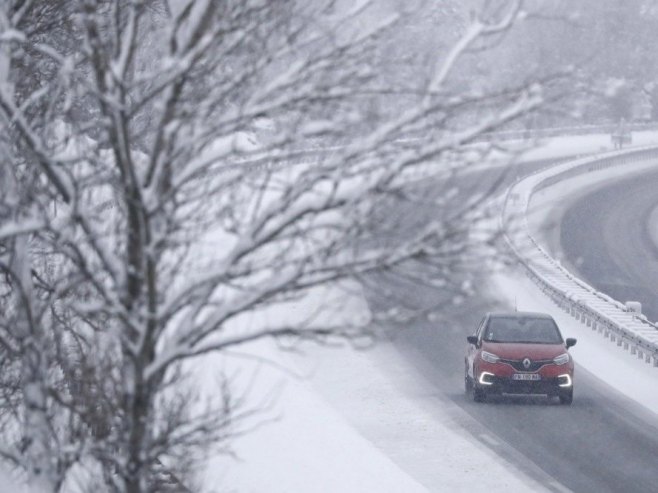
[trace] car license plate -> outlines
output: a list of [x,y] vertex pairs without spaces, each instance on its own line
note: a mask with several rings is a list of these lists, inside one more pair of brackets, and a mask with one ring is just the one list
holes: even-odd
[[514,379],[512,380],[534,381],[540,380],[540,375],[535,373],[531,373],[529,374],[513,374],[512,378]]

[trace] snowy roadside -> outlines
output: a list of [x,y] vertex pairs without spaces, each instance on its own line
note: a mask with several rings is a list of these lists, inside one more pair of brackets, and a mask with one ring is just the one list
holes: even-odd
[[[522,155],[521,161],[531,161],[567,157],[581,154],[585,154],[609,151],[613,149],[609,134],[590,134],[592,135],[570,136],[564,136],[541,140],[536,147],[528,151]],[[633,132],[633,143],[627,148],[638,147],[658,143],[658,131],[653,130],[649,131],[643,131]]]
[[[347,492],[422,492],[427,491],[371,443],[354,430],[339,413],[330,406],[311,385],[310,378],[316,371],[300,366],[292,351],[282,351],[272,340],[259,340],[229,354],[209,355],[198,366],[198,381],[202,382],[207,392],[213,392],[213,383],[220,373],[230,374],[235,387],[246,389],[241,408],[260,410],[244,424],[246,433],[233,439],[230,444],[236,458],[218,455],[209,459],[203,480],[204,491],[219,492]],[[298,317],[315,310],[318,305],[331,298],[336,309],[335,316],[356,319],[370,316],[364,298],[338,286],[317,289],[288,309]],[[332,348],[322,350],[340,357],[352,354]],[[269,316],[289,317],[291,313],[277,313]]]
[[[509,141],[504,147],[513,152],[519,152],[516,161],[522,163],[567,158],[583,155],[610,151],[614,150],[608,134],[591,134],[576,136],[562,136],[538,140],[531,149],[523,150],[529,143],[522,141]],[[626,147],[631,148],[644,146],[658,143],[658,130],[633,132],[633,144]],[[494,155],[492,161],[469,167],[467,171],[472,172],[503,165],[506,163],[504,154]]]
[[308,382],[309,375],[299,373],[294,364],[269,341],[262,341],[244,349],[242,361],[237,356],[233,363],[234,371],[239,364],[241,373],[252,374],[256,370],[255,379],[248,397],[251,405],[259,406],[273,396],[275,403],[267,410],[263,410],[261,417],[263,424],[234,439],[231,445],[236,455],[235,459],[219,455],[210,460],[204,477],[204,491],[253,493],[268,492],[347,492],[398,492],[423,493],[425,489],[346,422],[342,415],[330,407]]

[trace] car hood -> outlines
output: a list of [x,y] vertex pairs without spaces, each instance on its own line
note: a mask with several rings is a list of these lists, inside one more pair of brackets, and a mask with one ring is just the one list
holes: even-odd
[[492,353],[504,359],[513,359],[517,360],[527,357],[533,360],[543,360],[552,359],[559,355],[564,353],[566,349],[564,344],[542,344],[520,343],[501,343],[483,342],[482,349]]

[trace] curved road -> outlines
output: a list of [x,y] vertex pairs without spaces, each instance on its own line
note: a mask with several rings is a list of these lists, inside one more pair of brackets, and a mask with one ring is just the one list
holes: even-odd
[[642,302],[644,312],[650,320],[658,321],[658,247],[652,240],[649,233],[649,222],[653,212],[658,205],[658,171],[607,185],[579,199],[564,213],[560,237],[561,248],[579,275],[595,287],[622,302],[631,300]]
[[[483,404],[472,403],[463,396],[463,356],[465,349],[465,336],[471,334],[485,310],[498,309],[476,296],[462,304],[452,305],[450,293],[417,283],[403,275],[388,274],[377,279],[377,289],[368,290],[373,310],[386,308],[386,300],[375,292],[391,290],[400,299],[417,308],[429,307],[444,299],[445,319],[438,322],[419,320],[407,326],[395,342],[397,346],[435,386],[437,393],[447,395],[471,417],[464,425],[487,446],[491,447],[526,472],[538,478],[537,467],[555,479],[558,484],[545,484],[552,491],[597,492],[637,492],[658,491],[658,418],[614,390],[596,377],[578,367],[578,385],[573,405],[568,407],[541,399],[506,399]],[[642,177],[594,192],[576,201],[565,213],[562,234],[564,250],[573,263],[580,263],[588,280],[596,286],[598,278],[606,285],[622,287],[623,291],[639,300],[641,294],[651,298],[651,278],[658,266],[652,245],[647,240],[645,221],[655,202],[650,199],[653,190],[658,190],[658,173],[651,180]],[[654,262],[650,270],[644,263],[652,257]],[[419,267],[408,265],[410,272]]]

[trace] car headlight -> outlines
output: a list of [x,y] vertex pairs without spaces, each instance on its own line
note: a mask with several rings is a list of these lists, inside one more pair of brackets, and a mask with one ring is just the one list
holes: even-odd
[[485,361],[491,363],[496,363],[500,360],[499,356],[496,355],[492,353],[486,351],[482,351],[481,354],[481,358]]
[[570,358],[568,353],[564,353],[554,358],[553,362],[557,365],[563,365],[569,362],[569,358]]

